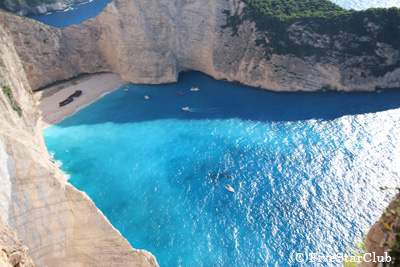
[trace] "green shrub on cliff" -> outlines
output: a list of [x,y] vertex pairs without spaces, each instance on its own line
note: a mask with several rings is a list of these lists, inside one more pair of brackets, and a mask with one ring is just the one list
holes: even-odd
[[255,0],[245,0],[248,6],[254,20],[258,21],[261,27],[265,21],[272,18],[282,21],[286,21],[292,19],[296,19],[308,17],[319,16],[325,16],[332,13],[337,14],[346,12],[346,10],[335,4],[329,1],[325,0]]
[[343,261],[343,266],[346,267],[356,267],[359,265],[358,261],[352,261],[352,259],[359,259],[363,257],[365,249],[366,241],[366,233],[358,238],[352,246],[347,248],[347,254]]
[[14,110],[18,113],[19,117],[22,117],[22,111],[20,107],[14,97],[12,91],[10,87],[6,85],[2,85],[2,90],[5,95],[6,96],[9,103],[13,109]]
[[377,8],[372,8],[364,11],[346,10],[331,2],[326,0],[245,0],[248,6],[244,19],[252,19],[256,23],[258,30],[266,30],[280,34],[286,31],[287,27],[295,22],[299,22],[305,24],[318,33],[325,34],[337,34],[343,31],[346,32],[360,34],[370,34],[371,30],[367,25],[372,23],[379,26],[379,30],[377,33],[376,40],[384,41],[389,44],[394,44],[400,46],[400,30],[398,26],[400,25],[400,10],[394,7],[389,9]]
[[[237,35],[239,27],[245,19],[254,21],[258,30],[264,32],[269,41],[267,45],[264,37],[256,41],[256,45],[265,45],[265,57],[269,58],[272,54],[292,54],[301,58],[312,56],[318,60],[333,53],[344,60],[350,56],[375,56],[382,64],[363,62],[364,66],[369,68],[369,75],[380,76],[399,67],[400,62],[388,66],[384,64],[385,58],[381,58],[376,52],[378,43],[385,43],[400,51],[400,9],[396,8],[385,9],[379,8],[372,8],[364,11],[346,10],[327,0],[243,0],[247,5],[242,15],[232,14],[228,11],[223,12],[227,15],[227,21],[223,28],[230,27],[233,31],[233,35]],[[327,37],[328,41],[321,46],[316,47],[306,41],[296,42],[289,35],[288,28],[296,23],[307,31]],[[340,35],[344,33],[348,33],[368,39],[348,40]],[[341,48],[335,46],[336,41],[340,42]],[[302,29],[297,31],[304,32]]]
[[[351,31],[355,30],[357,32],[364,29],[363,19],[367,19],[371,22],[379,23],[382,20],[388,20],[399,23],[399,18],[400,12],[398,8],[382,9],[384,8],[372,8],[362,11],[346,10],[335,4],[327,0],[243,0],[247,5],[247,17],[256,22],[258,28],[264,30],[271,29],[271,25],[275,30],[277,25],[281,26],[305,19],[316,23],[321,32],[331,31],[336,32],[342,30]],[[394,29],[397,26],[392,25]],[[329,24],[321,24],[324,22]]]

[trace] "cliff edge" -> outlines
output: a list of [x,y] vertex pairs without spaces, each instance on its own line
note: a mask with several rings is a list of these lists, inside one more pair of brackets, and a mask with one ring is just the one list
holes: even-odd
[[39,121],[39,116],[25,72],[19,57],[15,50],[15,44],[5,21],[4,14],[0,14],[0,123],[0,215],[18,234],[30,250],[29,254],[37,266],[158,266],[156,260],[152,254],[146,251],[133,249],[127,241],[109,222],[86,194],[76,189],[66,181],[61,172],[49,156],[44,141]]
[[[107,71],[116,73],[129,82],[157,84],[177,81],[178,74],[182,71],[195,70],[211,75],[215,78],[276,91],[315,91],[323,88],[345,91],[370,91],[382,88],[400,88],[400,49],[380,36],[386,36],[381,30],[391,21],[376,21],[360,15],[356,20],[362,30],[358,34],[351,31],[347,32],[344,25],[335,32],[317,30],[321,27],[316,21],[296,21],[288,25],[278,39],[270,37],[274,29],[259,31],[255,22],[248,18],[247,7],[243,1],[235,0],[211,0],[205,4],[200,0],[183,1],[113,0],[100,15],[77,26],[70,26],[64,29],[57,29],[35,22],[21,23],[21,18],[8,16],[6,22],[10,29],[29,82],[33,89],[39,88],[53,82],[75,76],[81,73],[89,73]],[[238,18],[241,23],[231,23],[232,18]]]
[[[366,256],[359,266],[361,267],[392,266],[399,266],[400,260],[399,256],[400,242],[399,236],[400,232],[400,194],[398,193],[393,199],[380,218],[370,229],[367,235],[365,246],[365,252]],[[392,262],[380,262],[373,256],[380,257],[386,260],[388,254]]]

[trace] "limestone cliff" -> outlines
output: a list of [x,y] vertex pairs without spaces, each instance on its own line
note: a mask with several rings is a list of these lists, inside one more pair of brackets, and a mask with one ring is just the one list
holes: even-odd
[[158,266],[155,258],[147,251],[133,249],[130,245],[109,222],[85,193],[79,191],[67,182],[60,171],[50,157],[47,151],[40,126],[39,117],[29,84],[19,57],[16,53],[14,43],[9,30],[3,16],[0,16],[0,124],[0,215],[18,234],[30,250],[30,255],[37,266]]
[[99,16],[78,26],[71,26],[62,30],[49,27],[35,22],[21,23],[21,19],[8,16],[6,22],[11,30],[17,50],[27,74],[30,85],[35,89],[61,79],[66,79],[81,73],[108,71],[118,73],[126,80],[136,83],[163,83],[176,81],[180,71],[193,70],[201,71],[216,78],[277,91],[314,91],[323,88],[348,91],[361,90],[369,91],[378,88],[391,88],[400,87],[400,69],[388,68],[381,76],[372,75],[371,66],[388,67],[400,61],[400,51],[385,43],[380,42],[374,43],[375,49],[371,55],[349,56],[343,47],[350,46],[354,49],[358,49],[357,39],[360,44],[374,42],[374,36],[379,30],[379,25],[371,24],[367,19],[364,23],[370,31],[364,35],[342,32],[334,36],[319,34],[303,23],[293,23],[287,30],[286,39],[300,46],[305,45],[310,49],[328,49],[332,44],[336,47],[333,53],[328,53],[322,58],[311,54],[298,57],[295,53],[266,55],[270,41],[264,33],[258,31],[253,22],[246,20],[235,31],[230,27],[224,27],[227,23],[226,13],[241,15],[245,4],[238,0],[212,0],[205,3],[199,0],[150,0],[114,0]]
[[12,228],[9,227],[0,216],[0,267],[12,267],[16,266],[23,267],[33,267],[34,265],[31,258],[28,255],[29,249],[23,244],[21,240]]

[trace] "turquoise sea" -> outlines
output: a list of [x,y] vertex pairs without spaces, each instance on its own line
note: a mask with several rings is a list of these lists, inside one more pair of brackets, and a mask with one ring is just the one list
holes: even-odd
[[[377,220],[395,192],[379,190],[381,186],[395,187],[400,181],[400,90],[363,93],[320,92],[312,93],[276,93],[218,81],[200,72],[181,73],[179,83],[164,85],[137,85],[127,84],[59,123],[44,130],[46,144],[56,160],[63,163],[61,169],[71,177],[69,182],[90,196],[111,222],[134,247],[151,251],[162,266],[317,266],[312,264],[296,262],[291,256],[295,253],[312,252],[328,255],[343,252]],[[226,185],[233,186],[235,193],[225,190]],[[191,87],[199,87],[199,92],[190,91]],[[181,107],[190,107],[188,112]]]
[[[234,84],[218,82],[200,72],[181,73],[178,84],[152,86],[127,84],[59,123],[44,130],[47,146],[73,185],[87,193],[112,223],[135,248],[150,250],[156,257],[161,266],[328,266],[328,262],[316,263],[295,261],[295,253],[320,253],[325,256],[343,252],[379,218],[394,192],[380,190],[381,186],[398,187],[400,168],[400,90],[365,93],[318,92],[314,93],[275,93]],[[80,23],[99,14],[110,0],[94,0],[89,3],[76,6],[67,11],[32,17],[57,28]],[[333,1],[349,9],[396,5],[400,7],[399,1]],[[235,193],[225,190],[226,185],[233,186]],[[198,92],[189,91],[191,87],[201,88]],[[183,111],[181,107],[190,107],[189,111]]]

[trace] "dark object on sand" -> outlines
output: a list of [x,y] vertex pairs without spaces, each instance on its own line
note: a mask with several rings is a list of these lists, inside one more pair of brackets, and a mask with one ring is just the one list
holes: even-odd
[[59,107],[65,106],[66,105],[72,102],[74,97],[79,97],[82,93],[82,91],[80,90],[76,90],[74,93],[65,100],[59,103]]
[[77,97],[79,97],[82,93],[82,91],[81,90],[77,90],[74,92],[75,93],[71,95],[70,98]]
[[65,106],[66,105],[72,102],[74,100],[71,98],[67,98],[67,99],[59,103],[59,107]]

